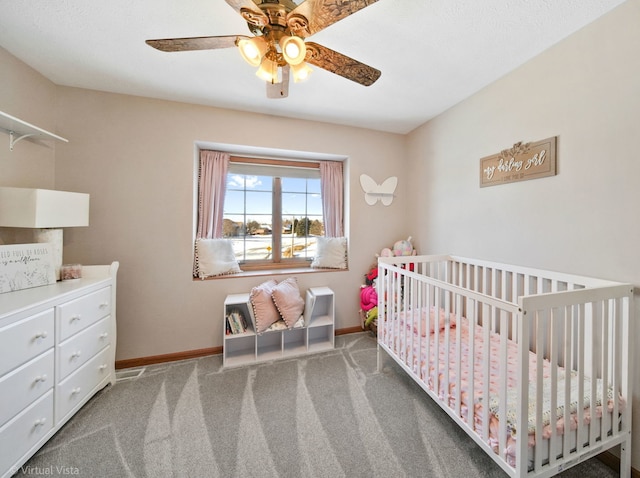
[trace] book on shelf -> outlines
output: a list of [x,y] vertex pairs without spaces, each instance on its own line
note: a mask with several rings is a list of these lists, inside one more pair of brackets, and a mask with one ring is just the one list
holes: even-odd
[[239,310],[235,309],[230,311],[227,315],[226,320],[226,334],[239,334],[244,333],[247,329],[247,325],[246,320],[243,314]]

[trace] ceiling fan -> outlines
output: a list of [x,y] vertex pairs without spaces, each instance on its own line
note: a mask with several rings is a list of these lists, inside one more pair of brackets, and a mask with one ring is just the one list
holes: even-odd
[[305,79],[311,72],[308,63],[365,86],[373,84],[381,75],[380,71],[347,56],[313,42],[304,42],[306,38],[379,0],[306,0],[298,5],[291,0],[224,0],[245,19],[253,36],[235,35],[146,40],[147,44],[159,50],[167,52],[201,50],[238,47],[243,58],[250,64],[258,68],[257,75],[267,82],[267,96],[271,98],[287,97],[290,72],[296,82]]

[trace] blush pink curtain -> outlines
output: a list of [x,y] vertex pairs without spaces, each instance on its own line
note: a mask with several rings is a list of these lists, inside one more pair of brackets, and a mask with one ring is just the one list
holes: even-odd
[[342,162],[336,161],[321,161],[319,165],[321,181],[321,192],[323,211],[323,219],[326,237],[340,237],[344,236],[343,221],[343,166]]
[[230,157],[229,153],[205,150],[201,150],[199,166],[199,190],[198,221],[196,239],[204,238],[206,239],[221,238],[223,233],[223,210],[226,187],[226,178]]

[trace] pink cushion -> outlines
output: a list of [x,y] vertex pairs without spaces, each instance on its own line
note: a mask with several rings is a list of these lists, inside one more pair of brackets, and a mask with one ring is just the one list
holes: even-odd
[[304,300],[301,296],[296,277],[291,277],[284,280],[275,286],[272,292],[272,298],[282,318],[285,322],[288,328],[292,328],[300,318],[304,309]]
[[272,299],[272,292],[278,283],[274,280],[269,280],[257,286],[252,289],[250,295],[250,300],[253,308],[256,325],[256,333],[263,333],[267,328],[280,319],[280,315]]

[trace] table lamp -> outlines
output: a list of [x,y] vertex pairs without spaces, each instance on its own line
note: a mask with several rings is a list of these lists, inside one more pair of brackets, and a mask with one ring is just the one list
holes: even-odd
[[89,194],[43,189],[4,187],[0,187],[0,227],[10,227],[35,229],[34,240],[40,243],[52,243],[56,278],[60,279],[60,270],[62,263],[63,239],[63,227],[89,226]]

